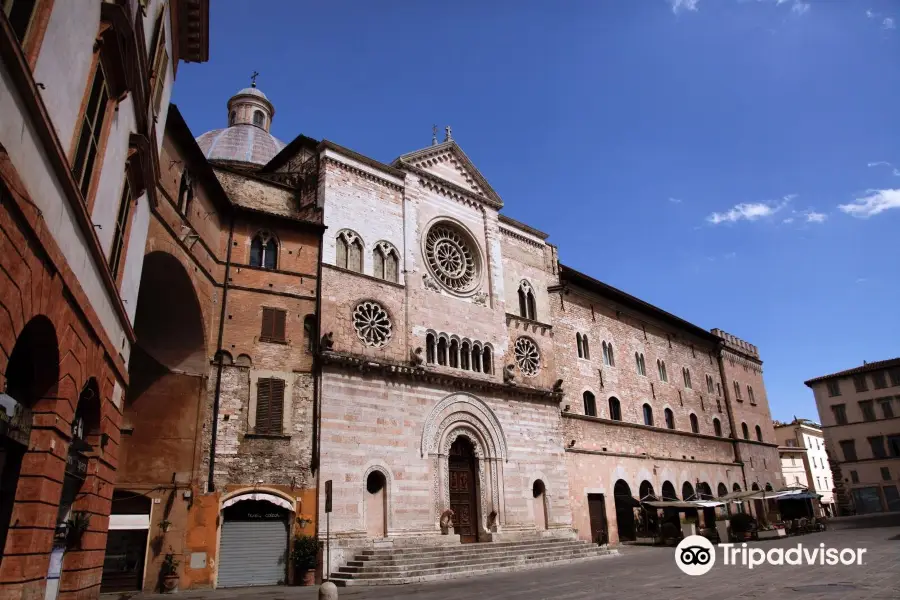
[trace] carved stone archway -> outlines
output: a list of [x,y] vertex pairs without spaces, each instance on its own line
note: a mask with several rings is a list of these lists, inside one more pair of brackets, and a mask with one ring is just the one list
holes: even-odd
[[429,459],[432,475],[432,490],[434,506],[434,523],[437,530],[440,526],[440,514],[450,506],[448,457],[451,445],[459,436],[465,436],[473,445],[478,471],[479,535],[499,531],[505,523],[505,512],[503,502],[503,464],[507,459],[507,445],[502,426],[493,411],[479,398],[467,393],[457,393],[446,397],[435,406],[427,417],[423,430],[421,446],[422,457]]

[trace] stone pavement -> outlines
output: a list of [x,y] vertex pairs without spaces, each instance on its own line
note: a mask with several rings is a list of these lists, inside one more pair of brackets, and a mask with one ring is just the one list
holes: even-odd
[[[824,543],[827,548],[867,548],[863,566],[763,566],[752,569],[723,565],[721,549],[715,566],[707,575],[692,577],[682,574],[674,564],[674,548],[621,547],[622,556],[591,562],[433,583],[398,586],[345,588],[339,590],[339,598],[359,600],[401,598],[421,600],[479,599],[528,600],[615,598],[619,600],[644,600],[661,597],[667,600],[742,599],[781,600],[798,598],[805,600],[897,600],[900,596],[900,526],[832,531],[789,538],[748,543],[748,547],[765,549],[794,547],[799,543],[810,549]],[[296,588],[278,587],[179,593],[177,600],[305,600],[317,597],[317,588]],[[159,600],[155,595],[137,595],[134,600]],[[107,595],[102,600],[114,600],[120,595]]]

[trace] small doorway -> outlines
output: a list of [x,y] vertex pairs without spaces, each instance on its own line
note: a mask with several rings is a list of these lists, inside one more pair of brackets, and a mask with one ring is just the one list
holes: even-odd
[[603,494],[588,494],[588,506],[591,536],[591,541],[600,545],[608,543],[608,527],[606,518],[605,503],[605,499]]
[[108,535],[101,580],[101,593],[140,591],[143,586],[146,551],[150,524],[151,500],[147,497],[138,493],[115,490],[113,496]]
[[478,542],[478,510],[476,496],[476,483],[477,469],[473,444],[467,437],[460,436],[453,443],[450,449],[448,460],[450,505],[453,515],[454,530],[460,535],[461,543]]
[[368,537],[379,539],[386,537],[387,533],[386,520],[386,480],[385,476],[381,471],[375,470],[368,475],[366,483],[367,496],[366,499],[366,510],[367,532]]
[[544,483],[540,480],[535,480],[533,487],[533,510],[536,530],[542,531],[547,529],[547,517],[545,500],[546,492]]
[[619,533],[619,541],[636,541],[635,528],[634,507],[639,505],[632,496],[629,485],[623,480],[618,480],[614,487],[614,492],[618,535]]

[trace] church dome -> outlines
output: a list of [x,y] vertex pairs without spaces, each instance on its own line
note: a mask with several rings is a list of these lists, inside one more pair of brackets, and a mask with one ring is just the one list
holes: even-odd
[[262,91],[256,88],[255,81],[251,87],[242,89],[228,100],[228,127],[207,132],[195,139],[208,160],[245,168],[257,168],[269,162],[286,144],[269,133],[275,110],[273,105]]

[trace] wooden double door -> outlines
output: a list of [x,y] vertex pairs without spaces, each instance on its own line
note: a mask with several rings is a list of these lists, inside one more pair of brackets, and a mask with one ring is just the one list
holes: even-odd
[[472,443],[466,438],[461,436],[457,438],[451,446],[448,459],[450,507],[454,514],[453,521],[455,532],[460,535],[461,542],[465,543],[478,542],[477,472],[477,464]]

